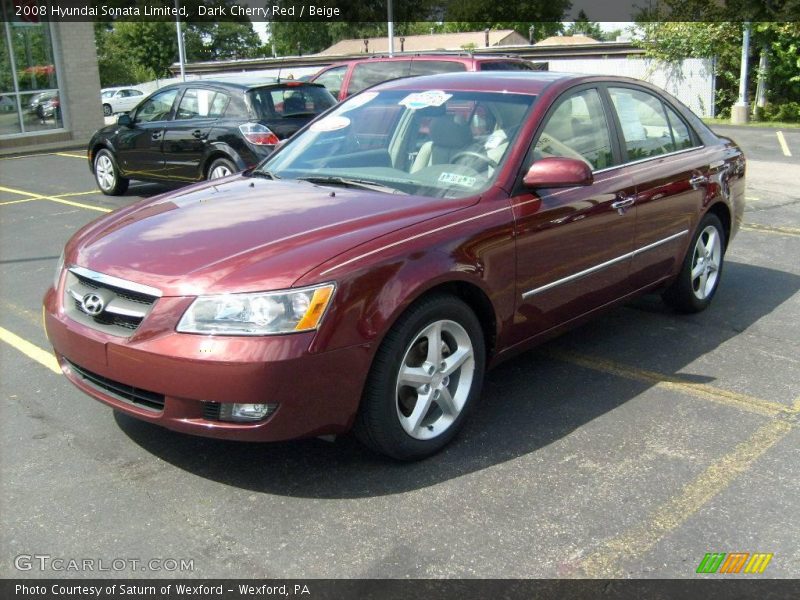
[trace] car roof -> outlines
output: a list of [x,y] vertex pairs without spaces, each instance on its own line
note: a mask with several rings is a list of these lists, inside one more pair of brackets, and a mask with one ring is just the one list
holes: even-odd
[[252,77],[241,76],[237,77],[214,79],[197,79],[170,85],[164,87],[177,87],[187,85],[211,85],[232,88],[245,91],[252,89],[267,87],[325,87],[320,84],[293,79],[266,77],[253,78]]
[[334,63],[326,67],[327,68],[364,62],[379,61],[395,61],[412,59],[425,61],[430,60],[461,62],[480,61],[478,62],[497,61],[530,62],[519,55],[501,54],[490,54],[462,53],[443,51],[441,52],[399,52],[395,53],[391,56],[387,54],[375,54]]
[[601,81],[644,84],[642,81],[630,78],[614,76],[603,76],[545,71],[479,71],[477,72],[456,72],[395,79],[377,85],[369,89],[391,90],[442,89],[468,91],[492,91],[527,94],[539,94],[552,84],[573,83],[584,81]]

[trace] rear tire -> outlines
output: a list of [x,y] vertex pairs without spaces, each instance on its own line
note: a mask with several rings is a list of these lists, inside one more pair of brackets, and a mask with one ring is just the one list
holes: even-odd
[[224,158],[218,158],[212,162],[208,170],[207,175],[208,180],[216,179],[230,175],[239,171],[231,160]]
[[102,149],[96,154],[94,162],[94,172],[96,181],[102,193],[109,195],[121,195],[127,190],[129,183],[129,179],[120,176],[118,166],[112,153],[106,149]]
[[716,215],[709,213],[701,220],[684,259],[681,271],[676,280],[663,292],[662,297],[667,304],[680,312],[691,313],[699,312],[707,308],[716,292],[721,278],[726,244],[725,233],[721,222]]
[[456,436],[480,395],[485,365],[485,348],[482,328],[473,311],[460,299],[447,295],[435,295],[421,300],[406,311],[390,329],[376,354],[365,387],[354,433],[360,441],[377,452],[399,460],[419,460],[438,452]]

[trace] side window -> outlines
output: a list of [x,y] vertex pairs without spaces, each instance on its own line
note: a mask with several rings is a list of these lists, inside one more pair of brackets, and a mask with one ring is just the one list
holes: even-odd
[[550,116],[534,148],[534,160],[545,157],[565,157],[579,159],[587,163],[595,170],[602,169],[613,165],[613,155],[608,124],[599,94],[596,89],[588,89],[570,95],[560,102],[556,110]]
[[693,147],[694,143],[688,127],[681,118],[677,115],[673,109],[665,105],[665,108],[671,129],[673,140],[673,145],[675,150],[680,150]]
[[214,98],[217,94],[214,90],[201,89],[195,88],[189,88],[185,92],[179,104],[175,119],[180,120],[198,118],[208,118],[214,116],[210,114]]
[[373,62],[367,61],[361,62],[355,65],[348,89],[348,96],[361,91],[373,85],[389,80],[409,75],[411,63],[410,61],[398,60],[400,61],[377,61]]
[[231,96],[224,114],[227,119],[247,119],[251,118],[250,112],[245,102],[243,95]]
[[314,82],[324,85],[332,95],[337,98],[341,89],[343,80],[347,69],[346,65],[341,66],[330,69],[314,80]]
[[178,91],[176,88],[157,93],[142,104],[137,111],[134,121],[135,123],[167,120]]
[[[658,156],[675,150],[672,131],[665,112],[665,108],[661,100],[651,94],[642,91],[626,88],[609,88],[609,92],[620,122],[625,143],[628,162]],[[688,131],[683,132],[688,135]]]
[[217,92],[213,97],[209,111],[209,117],[214,118],[218,118],[222,116],[224,112],[229,99],[227,95],[221,92]]

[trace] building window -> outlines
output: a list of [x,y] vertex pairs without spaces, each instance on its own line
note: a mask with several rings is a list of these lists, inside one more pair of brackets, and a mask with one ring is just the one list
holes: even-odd
[[[50,23],[34,15],[17,16],[15,6],[20,4],[20,0],[0,0],[3,20],[0,24],[0,124],[0,137],[41,132],[64,128],[57,69],[54,53]],[[24,5],[35,6],[35,2],[27,1]]]

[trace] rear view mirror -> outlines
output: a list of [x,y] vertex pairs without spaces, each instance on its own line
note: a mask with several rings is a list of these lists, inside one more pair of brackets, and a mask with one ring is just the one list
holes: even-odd
[[593,181],[592,171],[588,164],[580,160],[563,157],[549,157],[536,160],[524,177],[523,182],[527,188],[567,187],[591,185]]
[[132,127],[133,123],[130,116],[127,114],[123,114],[118,117],[117,123],[119,126]]

